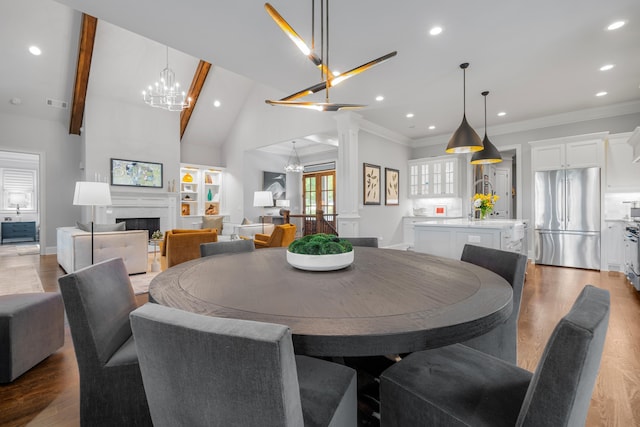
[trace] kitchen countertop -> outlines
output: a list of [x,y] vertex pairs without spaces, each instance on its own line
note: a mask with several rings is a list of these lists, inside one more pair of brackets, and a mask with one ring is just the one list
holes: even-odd
[[414,226],[417,227],[425,226],[430,227],[447,227],[470,228],[497,229],[505,229],[520,225],[524,225],[528,220],[514,219],[505,219],[495,220],[491,219],[483,220],[472,220],[461,218],[459,219],[451,219],[429,220],[423,222],[415,223]]

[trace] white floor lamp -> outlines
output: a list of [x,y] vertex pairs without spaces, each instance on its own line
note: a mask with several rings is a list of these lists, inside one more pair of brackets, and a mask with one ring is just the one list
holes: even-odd
[[[255,191],[254,194],[254,198],[253,207],[262,207],[264,208],[269,207],[273,207],[273,196],[271,191]],[[261,223],[262,221],[262,232],[264,235],[264,214]]]
[[104,206],[111,205],[111,198],[109,184],[101,182],[92,182],[80,181],[76,183],[73,202],[74,205],[87,206],[91,206],[91,263],[93,266],[94,260],[94,232],[95,210],[95,206]]

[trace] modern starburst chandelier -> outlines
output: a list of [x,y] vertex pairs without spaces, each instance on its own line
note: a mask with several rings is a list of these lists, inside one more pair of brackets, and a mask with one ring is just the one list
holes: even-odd
[[[264,101],[271,105],[276,105],[312,109],[320,111],[336,111],[362,108],[366,105],[356,104],[347,104],[331,103],[329,99],[330,88],[395,56],[398,52],[394,51],[340,74],[334,74],[329,67],[329,0],[320,0],[320,56],[315,51],[315,21],[316,1],[312,0],[312,44],[310,49],[306,43],[272,5],[265,3],[265,8],[267,12],[282,30],[311,61],[321,71],[321,82],[276,101],[268,100]],[[296,101],[298,99],[321,91],[325,89],[325,102],[310,102]]]
[[295,141],[292,141],[293,146],[292,151],[284,168],[285,172],[299,173],[304,171],[304,167],[301,163],[295,147]]
[[187,98],[185,92],[180,90],[180,85],[175,79],[175,72],[169,67],[168,50],[168,45],[166,48],[166,66],[160,74],[160,81],[155,82],[155,85],[150,85],[147,90],[142,92],[145,103],[153,107],[161,108],[170,111],[181,111],[191,106],[191,98]]

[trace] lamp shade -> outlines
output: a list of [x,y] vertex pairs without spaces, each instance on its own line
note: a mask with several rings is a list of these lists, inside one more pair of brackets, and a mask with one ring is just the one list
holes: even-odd
[[449,142],[446,149],[446,153],[462,153],[475,152],[483,149],[482,141],[476,132],[468,123],[465,115],[463,115],[462,121],[458,129],[454,133]]
[[104,206],[111,205],[112,202],[108,183],[98,182],[91,182],[81,181],[76,183],[73,202],[74,205],[89,206]]
[[472,158],[470,162],[472,164],[486,164],[497,163],[502,162],[502,158],[500,153],[493,143],[490,142],[486,134],[485,135],[483,141],[484,149],[481,151],[474,152]]
[[466,69],[469,65],[469,63],[464,63],[459,66],[463,71],[463,116],[461,124],[451,137],[446,148],[446,153],[465,153],[483,150],[482,142],[479,136],[469,124],[466,118]]
[[254,196],[253,207],[273,207],[273,196],[271,191],[254,191]]
[[487,107],[486,107],[488,91],[484,91],[482,94],[484,98],[484,122],[485,132],[483,142],[484,149],[480,151],[474,153],[470,162],[472,164],[489,164],[502,162],[502,158],[499,151],[497,149],[489,140],[487,133]]

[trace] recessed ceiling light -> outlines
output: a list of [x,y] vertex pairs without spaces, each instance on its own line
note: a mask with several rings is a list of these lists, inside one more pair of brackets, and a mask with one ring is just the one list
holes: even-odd
[[29,52],[34,55],[37,56],[38,56],[41,54],[41,50],[36,46],[30,46],[29,48]]
[[214,100],[213,104],[215,108],[216,107],[220,107],[221,104],[219,100]]
[[506,115],[506,112],[499,112],[497,115],[497,116],[502,117]]
[[413,118],[414,116],[414,114],[413,113],[410,113],[406,114],[406,117],[409,118]]
[[431,125],[427,128],[430,130],[434,130],[436,127],[437,126]]
[[382,101],[384,100],[384,96],[380,95],[376,96],[375,100],[378,101]]
[[429,34],[433,36],[441,34],[443,30],[441,27],[437,26],[434,27],[429,30]]
[[605,91],[602,91],[597,93],[596,94],[597,97],[601,97],[606,95],[609,93]]
[[614,22],[607,27],[607,30],[615,30],[620,28],[625,25],[625,21],[618,21]]
[[614,64],[607,64],[601,67],[600,66],[600,71],[607,71],[612,69],[613,67],[614,69]]

